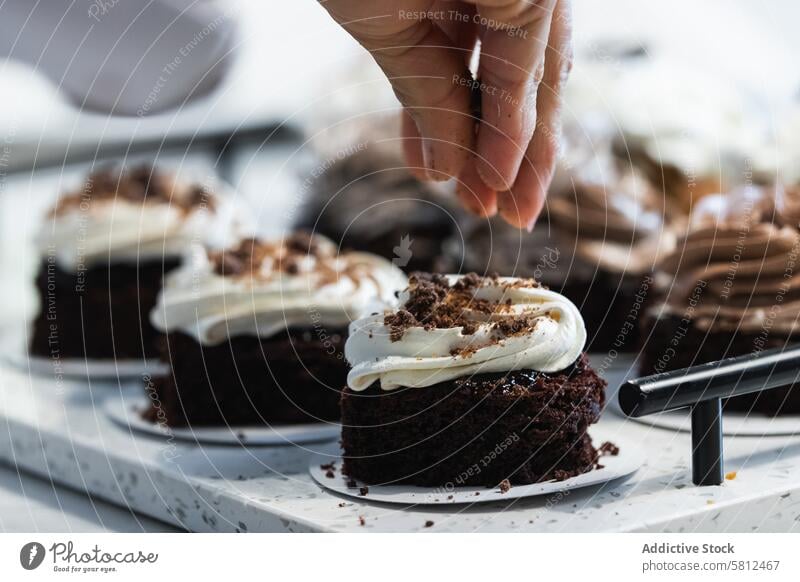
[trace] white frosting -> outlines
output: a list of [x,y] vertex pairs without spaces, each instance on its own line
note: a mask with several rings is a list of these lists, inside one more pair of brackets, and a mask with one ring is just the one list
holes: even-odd
[[[367,316],[352,323],[345,349],[346,358],[352,366],[348,376],[348,386],[360,392],[379,380],[383,391],[403,387],[426,387],[456,378],[477,374],[528,369],[546,372],[560,371],[572,364],[582,352],[586,338],[585,326],[576,306],[560,294],[538,287],[508,286],[516,279],[501,279],[502,285],[483,285],[475,293],[475,298],[504,303],[510,299],[510,305],[497,310],[490,316],[477,311],[464,312],[467,318],[481,323],[474,334],[464,335],[462,326],[444,329],[416,327],[407,328],[399,340],[392,341],[389,328],[384,324],[384,314]],[[495,340],[493,322],[522,316],[534,316],[537,324],[528,332]],[[408,299],[408,291],[400,295],[401,305]],[[451,282],[458,278],[449,275]]]
[[[366,253],[345,253],[325,259],[326,274],[318,270],[318,259],[310,255],[302,259],[300,272],[292,274],[273,269],[273,261],[266,259],[257,274],[241,276],[223,276],[216,273],[205,249],[196,246],[185,264],[168,276],[150,318],[156,328],[167,333],[178,331],[188,334],[204,345],[218,344],[230,337],[241,335],[269,337],[291,327],[317,328],[322,334],[326,327],[342,327],[365,314],[381,310],[396,303],[395,292],[407,286],[407,279],[401,270],[385,259]],[[328,266],[336,274],[332,279]],[[335,246],[325,239],[327,245]]]
[[182,256],[193,241],[216,246],[226,246],[252,228],[240,202],[231,195],[219,195],[209,192],[207,205],[199,205],[187,211],[174,204],[162,202],[136,202],[125,198],[99,199],[87,204],[72,206],[50,217],[44,222],[35,242],[41,256],[54,254],[58,265],[64,270],[75,272],[98,264],[123,263]]

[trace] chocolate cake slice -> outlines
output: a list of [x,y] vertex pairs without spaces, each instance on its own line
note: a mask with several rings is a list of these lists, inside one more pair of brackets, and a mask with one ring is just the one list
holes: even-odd
[[219,196],[201,186],[178,182],[174,177],[146,166],[129,171],[104,170],[91,174],[80,190],[62,196],[49,214],[37,239],[41,260],[36,282],[41,308],[34,321],[30,351],[37,356],[88,359],[140,359],[157,355],[156,338],[160,335],[150,324],[149,313],[154,307],[164,274],[176,267],[185,248],[191,240],[200,240],[214,232],[232,227]]
[[577,308],[562,296],[539,286],[534,280],[489,277],[425,275],[413,274],[398,309],[353,322],[345,350],[352,367],[342,398],[342,442],[345,474],[367,483],[451,487],[467,485],[529,484],[553,479],[562,480],[592,470],[598,457],[586,429],[599,418],[604,402],[605,382],[592,370],[582,350],[587,335]]
[[35,282],[43,308],[34,321],[30,352],[40,357],[90,359],[139,359],[157,356],[157,338],[161,335],[149,322],[148,314],[155,305],[163,274],[178,266],[179,262],[175,257],[162,260],[151,260],[139,263],[92,266],[80,275],[62,268],[55,261],[47,260],[42,263]]
[[248,239],[220,252],[196,247],[191,260],[169,276],[150,319],[165,335],[160,345],[161,358],[172,367],[169,375],[154,379],[148,390],[153,406],[148,418],[162,419],[171,426],[237,426],[338,420],[340,391],[348,373],[343,348],[348,322],[395,301],[395,292],[406,284],[406,276],[388,261],[366,253],[338,253],[335,244],[324,238],[299,232],[278,240]]
[[150,396],[153,405],[147,415],[152,421],[164,417],[170,426],[255,426],[267,423],[284,424],[339,420],[340,385],[347,372],[343,351],[346,327],[329,329],[322,338],[310,328],[289,329],[268,338],[245,335],[234,337],[219,345],[203,345],[190,336],[179,332],[164,336],[161,345],[162,358],[171,363],[171,374],[153,379]]

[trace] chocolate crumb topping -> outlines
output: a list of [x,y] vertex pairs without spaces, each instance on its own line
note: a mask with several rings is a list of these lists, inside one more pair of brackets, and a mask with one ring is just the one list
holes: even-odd
[[405,330],[411,327],[418,327],[419,323],[413,314],[405,310],[399,310],[397,313],[385,315],[384,324],[390,327],[390,337],[391,341],[399,341],[405,333]]
[[[496,274],[486,277],[471,273],[462,276],[451,285],[447,277],[443,275],[416,272],[410,276],[407,302],[396,312],[384,314],[384,325],[390,328],[390,341],[399,341],[410,327],[421,327],[426,330],[460,327],[463,335],[473,335],[481,325],[490,321],[495,315],[513,312],[511,298],[494,301],[476,297],[477,290],[487,286],[501,286],[505,288],[516,288],[539,287],[539,283],[531,279],[504,281]],[[539,314],[496,319],[491,323],[496,340],[530,332],[536,325]],[[453,355],[467,357],[476,350],[477,346],[457,350]]]
[[360,255],[347,253],[337,254],[335,245],[323,237],[313,235],[304,231],[297,231],[281,240],[269,241],[256,238],[243,239],[235,246],[221,251],[209,250],[208,255],[214,271],[219,275],[231,277],[248,277],[266,280],[282,273],[293,275],[306,273],[316,276],[319,287],[330,284],[344,277],[351,279],[358,286],[364,279],[373,279],[371,263],[364,260]]
[[200,185],[194,184],[186,188],[176,183],[174,176],[146,165],[126,171],[119,169],[105,168],[92,173],[86,179],[83,186],[80,190],[63,195],[51,211],[51,216],[59,216],[71,211],[89,208],[93,202],[112,202],[120,200],[141,204],[165,204],[176,208],[186,215],[199,208],[205,208],[213,211],[216,207],[214,198]]
[[619,447],[610,441],[605,441],[597,450],[599,456],[607,456],[605,455],[613,456],[617,456],[619,453]]

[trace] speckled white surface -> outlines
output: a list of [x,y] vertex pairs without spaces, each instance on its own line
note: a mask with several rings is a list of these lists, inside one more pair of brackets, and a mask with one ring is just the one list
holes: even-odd
[[736,471],[736,478],[719,487],[695,488],[691,483],[688,434],[652,428],[607,413],[602,420],[604,430],[638,442],[649,453],[645,465],[629,480],[541,498],[456,507],[400,507],[339,497],[318,487],[307,473],[309,457],[323,444],[301,447],[203,447],[149,438],[123,430],[104,415],[99,404],[110,394],[136,395],[140,387],[105,383],[84,384],[29,376],[25,371],[0,366],[0,459],[134,510],[195,531],[527,531],[550,532],[635,531],[793,531],[800,521],[800,438],[787,437],[726,439],[726,472]]

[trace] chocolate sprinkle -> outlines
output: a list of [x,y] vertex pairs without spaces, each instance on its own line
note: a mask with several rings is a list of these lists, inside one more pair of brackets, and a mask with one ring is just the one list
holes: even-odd
[[[478,329],[479,325],[498,313],[511,310],[511,299],[496,302],[474,297],[478,289],[491,285],[512,288],[541,286],[533,279],[524,279],[509,283],[500,280],[497,275],[482,277],[474,273],[465,274],[451,285],[443,274],[412,273],[409,282],[408,299],[399,311],[384,315],[384,325],[390,328],[390,341],[399,341],[410,327],[421,327],[426,330],[460,327],[463,335],[473,335]],[[538,316],[527,316],[506,318],[492,323],[496,340],[529,332],[535,327]],[[451,355],[468,357],[477,348],[467,347]],[[486,316],[476,321],[476,314]]]
[[167,204],[186,214],[203,207],[213,211],[216,206],[213,196],[200,185],[194,184],[186,188],[180,186],[172,175],[146,165],[129,170],[107,168],[91,173],[86,179],[83,186],[80,190],[66,194],[59,199],[56,205],[51,211],[51,216],[57,216],[73,210],[82,210],[96,202],[114,202],[118,200],[141,204]]

